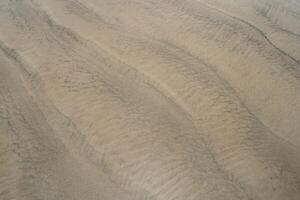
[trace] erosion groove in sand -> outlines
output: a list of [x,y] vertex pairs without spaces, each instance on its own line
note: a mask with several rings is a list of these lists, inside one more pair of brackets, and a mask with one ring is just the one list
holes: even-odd
[[45,199],[104,200],[132,199],[141,200],[256,200],[275,199],[298,200],[300,196],[300,64],[300,3],[295,0],[237,0],[147,0],[2,0],[0,7],[0,200],[41,200]]

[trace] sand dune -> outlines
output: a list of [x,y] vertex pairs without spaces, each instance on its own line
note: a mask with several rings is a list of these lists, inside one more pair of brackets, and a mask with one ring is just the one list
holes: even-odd
[[227,0],[112,0],[1,0],[0,8],[0,200],[93,200],[199,200],[300,200],[300,2],[296,0]]

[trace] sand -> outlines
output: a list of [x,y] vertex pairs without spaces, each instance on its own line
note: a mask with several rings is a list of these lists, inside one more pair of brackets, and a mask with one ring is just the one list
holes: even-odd
[[0,200],[253,200],[300,200],[300,2],[295,0],[69,0],[0,0]]

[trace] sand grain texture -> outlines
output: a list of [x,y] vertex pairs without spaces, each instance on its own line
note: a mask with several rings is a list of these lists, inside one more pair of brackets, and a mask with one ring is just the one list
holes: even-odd
[[300,2],[296,0],[146,0],[0,0],[0,200],[200,200],[300,200]]

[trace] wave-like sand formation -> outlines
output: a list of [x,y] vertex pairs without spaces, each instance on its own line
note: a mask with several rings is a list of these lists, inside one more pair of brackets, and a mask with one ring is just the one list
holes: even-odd
[[207,200],[300,200],[300,1],[294,0],[142,0],[0,0],[0,200]]

